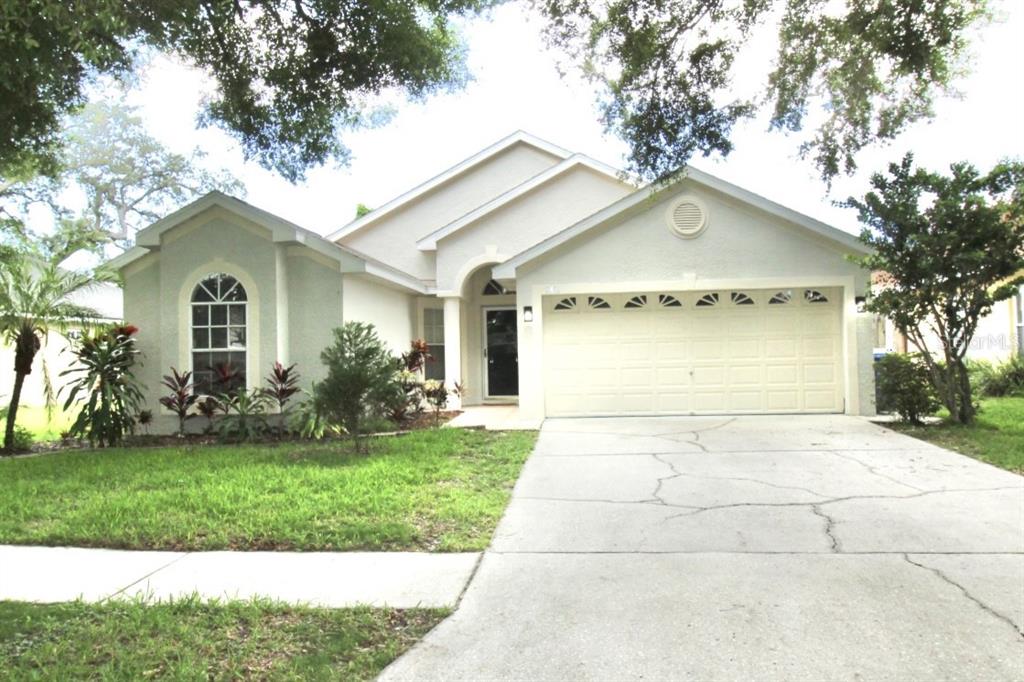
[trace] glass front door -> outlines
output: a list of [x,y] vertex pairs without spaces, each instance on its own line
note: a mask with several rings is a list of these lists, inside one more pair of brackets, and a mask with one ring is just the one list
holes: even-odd
[[499,309],[484,309],[485,329],[485,353],[486,397],[513,397],[518,395],[518,360],[516,308],[501,308]]

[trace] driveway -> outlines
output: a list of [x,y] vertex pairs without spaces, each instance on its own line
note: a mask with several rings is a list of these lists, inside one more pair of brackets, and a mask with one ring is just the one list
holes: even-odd
[[383,679],[806,680],[1024,680],[1024,478],[849,416],[776,417],[547,420],[495,537],[456,613],[383,673]]

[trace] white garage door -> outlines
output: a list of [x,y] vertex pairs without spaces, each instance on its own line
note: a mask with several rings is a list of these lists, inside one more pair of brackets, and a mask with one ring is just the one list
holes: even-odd
[[609,295],[599,293],[545,298],[543,325],[546,414],[552,416],[747,413],[843,412],[843,405],[840,289],[792,289],[764,291],[654,292]]

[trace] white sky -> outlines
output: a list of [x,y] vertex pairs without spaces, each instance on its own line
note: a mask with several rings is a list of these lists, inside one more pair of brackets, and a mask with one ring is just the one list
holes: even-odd
[[[545,51],[540,35],[541,20],[528,18],[523,7],[511,3],[465,25],[469,47],[468,67],[475,80],[464,90],[431,98],[422,104],[402,104],[396,117],[383,128],[343,133],[343,142],[354,152],[350,167],[314,169],[303,184],[293,185],[253,163],[244,162],[237,144],[217,129],[196,130],[195,121],[204,85],[202,75],[162,58],[154,62],[127,101],[139,107],[150,132],[174,150],[185,152],[198,145],[208,153],[210,166],[225,166],[245,183],[249,202],[317,232],[326,234],[351,220],[358,202],[377,207],[519,128],[576,152],[582,152],[617,167],[623,167],[625,144],[602,133],[592,87],[573,76],[563,80],[555,70],[555,56]],[[866,192],[868,175],[913,149],[920,164],[943,170],[953,161],[968,160],[985,170],[1001,158],[1024,156],[1024,1],[996,0],[997,22],[981,29],[973,44],[972,74],[957,85],[964,97],[939,101],[934,122],[915,126],[888,148],[871,149],[857,159],[861,170],[856,177],[838,179],[829,197],[811,162],[796,159],[797,140],[766,131],[765,118],[740,124],[733,133],[734,151],[726,160],[695,158],[693,165],[790,207],[850,231],[858,231],[854,212],[834,207],[831,201]],[[770,38],[745,57],[762,63],[772,58]]]

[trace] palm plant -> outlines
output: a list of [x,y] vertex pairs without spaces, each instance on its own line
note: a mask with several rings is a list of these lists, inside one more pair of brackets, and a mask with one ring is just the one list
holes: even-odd
[[[111,281],[111,274],[102,272],[87,273],[63,269],[59,266],[74,249],[63,249],[32,253],[21,252],[9,260],[0,271],[0,335],[15,348],[14,366],[15,381],[9,404],[3,450],[6,455],[14,452],[15,425],[19,403],[25,379],[32,371],[34,360],[49,332],[66,332],[71,326],[79,326],[101,317],[94,309],[76,304],[68,299],[71,295],[101,281]],[[53,405],[53,394],[47,377],[47,403]]]

